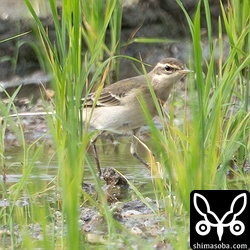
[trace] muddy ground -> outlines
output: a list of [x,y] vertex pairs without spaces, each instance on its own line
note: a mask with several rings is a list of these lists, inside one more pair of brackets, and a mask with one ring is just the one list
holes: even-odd
[[[156,249],[172,249],[166,235],[173,235],[172,229],[166,228],[166,218],[164,214],[156,216],[150,208],[141,201],[133,198],[132,191],[124,178],[111,168],[103,169],[103,177],[102,184],[114,218],[127,228],[130,233],[136,237],[130,240],[135,249],[139,249],[138,237],[149,243]],[[53,109],[53,97],[49,94],[54,93],[50,90],[45,91],[42,88],[43,98],[27,98],[21,93],[12,103],[9,98],[2,98],[3,103],[7,108],[11,103],[10,113],[14,115],[18,113],[19,117],[2,117],[2,125],[7,126],[4,135],[6,148],[19,148],[23,142],[19,140],[18,131],[21,126],[27,143],[32,143],[41,137],[46,144],[53,146],[53,140],[49,131],[49,127],[45,116],[41,115],[34,115],[34,113],[45,111],[45,107]],[[80,216],[79,221],[80,229],[91,244],[100,245],[107,244],[106,234],[107,228],[104,217],[100,214],[94,206],[85,205],[80,207]],[[58,237],[61,237],[63,223],[62,222],[63,218],[60,209],[55,209],[53,204],[61,203],[60,194],[56,189],[54,198],[51,190],[48,198],[51,202],[51,207],[53,216],[55,223],[48,223],[47,228],[48,232],[53,233]],[[35,224],[29,224],[27,229],[30,235],[34,240],[39,241],[43,240],[43,229],[39,222]],[[5,238],[7,247],[10,245],[11,239],[10,229],[5,225],[0,225],[0,239]],[[94,187],[91,183],[83,183],[83,190],[98,200],[98,195]],[[31,201],[28,197],[24,197],[16,202],[16,206],[23,208],[30,206],[30,202],[36,202],[36,199]],[[155,211],[161,210],[161,205],[149,198],[145,199]],[[22,236],[18,233],[21,227],[15,224],[14,230],[17,238],[21,246],[22,240]],[[1,208],[9,205],[5,201],[0,199]],[[43,194],[37,196],[37,203],[41,199]],[[39,89],[35,84],[33,94]],[[121,240],[120,245],[121,249],[125,247]],[[8,175],[5,177],[8,183]],[[40,139],[37,143],[41,143]],[[29,84],[28,88],[32,87]],[[66,232],[66,227],[63,231]]]
[[[188,62],[192,53],[192,46],[187,23],[180,9],[170,1],[133,0],[135,1],[124,1],[124,9],[121,41],[126,43],[137,30],[135,37],[157,37],[171,39],[175,41],[164,44],[142,44],[134,43],[122,49],[121,53],[138,58],[142,57],[145,62],[153,64],[165,57],[176,57]],[[11,96],[19,85],[23,86],[14,101],[10,113],[14,114],[21,113],[43,112],[48,105],[53,108],[49,83],[50,77],[41,68],[34,52],[28,42],[36,42],[36,38],[32,32],[24,36],[0,44],[0,97],[5,109],[11,102],[4,92],[6,89]],[[177,233],[165,226],[166,215],[157,216],[141,201],[132,198],[128,202],[120,203],[120,190],[125,190],[125,196],[129,196],[131,191],[122,178],[110,169],[106,171],[107,183],[103,188],[107,191],[107,198],[110,202],[110,208],[113,212],[113,216],[133,234],[149,242],[156,249],[173,249],[168,240],[168,236]],[[21,146],[17,134],[13,132],[13,126],[22,126],[27,143],[31,143],[42,136],[46,143],[53,144],[48,125],[44,116],[31,115],[21,117],[20,121],[16,118],[4,118],[4,112],[1,112],[1,118],[6,119],[7,125],[5,133],[5,147],[16,147]],[[27,10],[20,1],[12,0],[1,0],[0,17],[0,41],[24,32],[31,31],[33,23],[27,14]],[[106,244],[105,238],[106,226],[102,215],[93,207],[81,207],[79,223],[81,229],[87,237],[88,241],[94,244]],[[59,210],[54,209],[55,224],[48,224],[48,231],[59,235],[62,231],[62,216]],[[122,59],[120,69],[120,79],[125,78],[136,74],[130,62]],[[28,229],[34,240],[42,241],[42,226],[38,224],[30,224]],[[203,59],[210,57],[206,34],[205,18],[202,22],[203,32]],[[217,18],[220,13],[218,6],[219,0],[210,1],[212,21],[217,22]],[[191,17],[194,15],[197,1],[187,0],[183,2]],[[54,30],[51,18],[40,9],[44,24],[49,27],[52,38]],[[5,235],[10,241],[10,229],[4,225],[0,225],[0,239]],[[96,195],[94,187],[86,183],[82,185],[86,191]],[[156,210],[160,209],[161,205],[146,197],[149,204]],[[22,207],[29,206],[30,201],[24,198],[17,205]],[[18,44],[23,44],[18,51],[18,58],[16,64],[12,59],[17,53]],[[16,237],[22,242],[18,226],[15,226]],[[229,46],[225,39],[224,56],[226,57]],[[139,249],[139,243],[135,241],[131,242],[135,249]],[[181,89],[180,96],[185,99],[185,91]],[[213,33],[217,35],[217,25],[214,25]],[[10,124],[7,119],[14,119],[14,123]],[[125,246],[121,242],[121,249]]]

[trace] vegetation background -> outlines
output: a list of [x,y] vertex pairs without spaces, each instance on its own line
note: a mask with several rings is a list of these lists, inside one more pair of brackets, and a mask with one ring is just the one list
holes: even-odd
[[[5,92],[10,101],[8,105],[1,103],[1,114],[6,117],[1,124],[1,155],[2,179],[0,183],[2,199],[8,201],[8,206],[0,207],[1,232],[0,236],[2,248],[40,248],[50,249],[59,248],[71,249],[94,248],[128,248],[141,247],[151,249],[160,243],[169,244],[175,249],[188,249],[189,241],[189,193],[195,189],[249,189],[249,102],[250,29],[249,18],[250,9],[249,2],[233,0],[225,2],[219,1],[218,14],[215,20],[211,15],[210,1],[197,1],[192,16],[180,0],[175,0],[179,11],[185,16],[186,30],[180,29],[190,40],[187,52],[180,55],[196,73],[188,77],[185,92],[187,98],[182,100],[183,110],[181,114],[182,124],[178,126],[174,121],[174,108],[175,98],[173,93],[171,101],[173,108],[169,114],[158,107],[160,120],[163,128],[160,132],[145,109],[145,112],[157,152],[159,165],[152,156],[150,160],[154,177],[152,183],[157,208],[152,208],[144,194],[130,183],[136,197],[149,207],[154,215],[167,218],[160,222],[170,230],[151,241],[134,234],[115,219],[114,214],[101,187],[101,183],[96,176],[96,169],[88,154],[88,146],[92,135],[83,130],[79,112],[82,108],[81,97],[94,90],[100,91],[104,85],[113,82],[119,75],[121,59],[126,58],[130,63],[138,61],[132,55],[123,53],[132,44],[136,44],[139,52],[141,47],[149,45],[162,48],[170,46],[170,37],[138,36],[141,27],[147,26],[150,30],[150,24],[138,23],[129,40],[124,43],[121,39],[122,33],[122,2],[118,0],[114,1],[90,0],[72,1],[62,0],[59,9],[55,0],[49,0],[48,4],[55,32],[53,38],[50,37],[50,29],[43,23],[31,0],[24,0],[34,22],[34,31],[37,35],[37,42],[26,41],[25,45],[33,46],[36,58],[47,73],[53,75],[51,82],[55,93],[55,106],[56,114],[47,117],[53,139],[58,165],[58,172],[55,184],[61,195],[56,210],[61,212],[59,221],[49,199],[44,196],[37,202],[37,194],[46,193],[48,187],[40,183],[30,183],[29,176],[43,147],[42,138],[37,139],[42,143],[38,147],[37,143],[26,144],[22,126],[17,127],[11,118],[7,117],[11,109],[15,109],[14,101],[20,87],[11,95]],[[5,185],[5,132],[8,125],[14,130],[23,148],[22,175],[21,181],[10,186]],[[82,231],[79,225],[80,209],[84,206],[94,206],[101,216],[106,232],[102,241],[98,240],[92,244],[86,232]],[[86,167],[91,171],[98,194],[98,198],[89,196],[82,188]],[[29,225],[39,224],[42,231],[42,239],[34,241],[30,233]],[[15,66],[22,43],[17,43],[16,56],[4,59]],[[29,206],[17,206],[16,202],[23,196],[29,197]],[[48,224],[57,226],[61,224],[59,233],[48,228]],[[148,61],[141,54],[143,61],[151,62],[154,56],[152,52]],[[139,63],[136,70],[143,72],[145,68]],[[158,176],[157,165],[161,166],[162,174]],[[161,18],[162,23],[167,25],[168,19]],[[149,2],[148,11],[152,7]],[[17,227],[21,236],[17,235]],[[204,50],[204,40],[207,44]]]

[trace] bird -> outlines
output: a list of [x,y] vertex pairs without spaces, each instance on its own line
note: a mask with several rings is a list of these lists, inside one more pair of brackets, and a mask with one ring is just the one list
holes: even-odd
[[86,97],[82,99],[83,103],[82,116],[83,122],[88,124],[92,129],[99,131],[91,140],[92,144],[99,177],[101,176],[101,169],[96,147],[95,143],[102,133],[107,132],[122,134],[132,134],[132,140],[130,148],[130,153],[148,168],[150,168],[149,164],[140,157],[137,152],[137,140],[141,127],[147,123],[145,113],[142,108],[141,101],[143,99],[150,114],[154,118],[157,114],[157,108],[150,89],[152,89],[161,106],[167,101],[173,85],[180,81],[185,76],[192,71],[187,68],[184,62],[175,58],[165,58],[157,63],[153,69],[148,73],[118,81],[102,89],[101,92],[95,92],[89,93]]

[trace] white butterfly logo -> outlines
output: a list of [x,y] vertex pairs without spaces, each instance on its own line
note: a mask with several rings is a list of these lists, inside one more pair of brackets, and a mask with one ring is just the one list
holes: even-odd
[[[246,207],[247,201],[247,197],[246,193],[243,193],[235,197],[231,204],[230,209],[229,211],[225,213],[221,219],[219,219],[217,215],[212,211],[210,210],[210,206],[207,200],[203,195],[196,193],[195,192],[193,199],[194,206],[197,212],[204,217],[204,220],[199,221],[196,225],[195,228],[197,233],[202,236],[207,235],[210,231],[212,226],[213,227],[217,227],[217,233],[219,240],[220,241],[221,241],[223,233],[224,233],[224,227],[229,227],[232,234],[236,236],[241,235],[245,230],[245,226],[242,221],[238,220],[236,220],[236,217],[240,215],[244,210]],[[243,204],[241,208],[238,212],[234,213],[234,207],[237,201],[242,198],[243,198]],[[205,213],[201,211],[202,210],[198,207],[197,200],[201,198],[204,202],[206,206],[206,211]],[[228,223],[223,223],[229,214],[233,214],[233,216],[232,220]],[[209,221],[207,214],[208,215],[209,214],[214,217],[217,223],[213,223]]]

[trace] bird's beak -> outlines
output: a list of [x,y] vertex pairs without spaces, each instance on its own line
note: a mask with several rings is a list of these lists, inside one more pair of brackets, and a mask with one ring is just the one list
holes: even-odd
[[185,69],[178,71],[183,74],[186,74],[194,72],[194,71],[188,69]]

